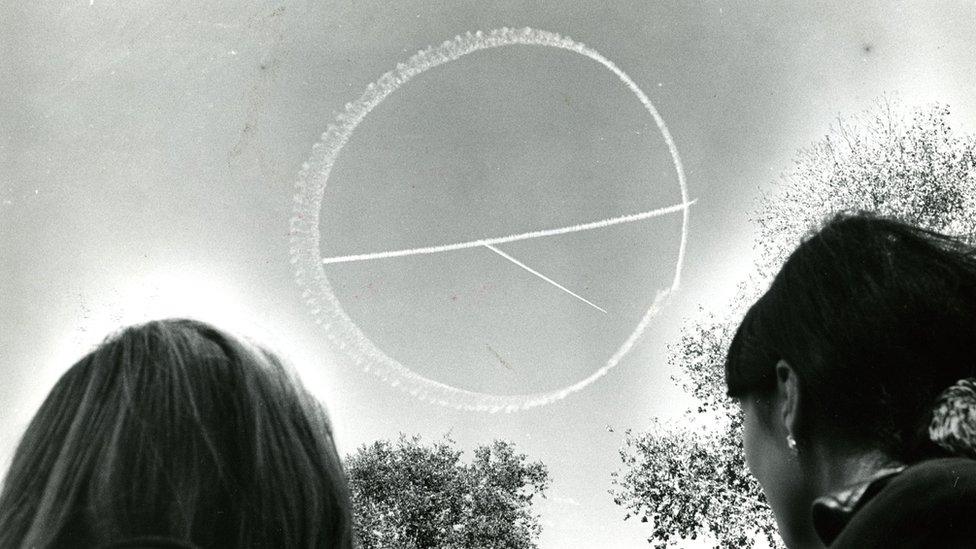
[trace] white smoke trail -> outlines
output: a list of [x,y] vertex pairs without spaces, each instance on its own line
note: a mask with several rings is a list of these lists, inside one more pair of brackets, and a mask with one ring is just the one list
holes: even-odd
[[681,211],[692,205],[695,201],[685,204],[680,204],[648,211],[565,227],[528,232],[501,237],[488,238],[452,244],[406,249],[371,253],[329,257],[321,259],[323,264],[330,264],[409,256],[423,254],[430,254],[484,246],[490,246],[523,240],[553,236],[596,229],[660,216]]
[[[291,222],[291,261],[295,269],[296,280],[303,289],[303,295],[316,322],[322,326],[328,339],[358,365],[423,400],[457,408],[492,412],[519,410],[554,402],[582,389],[608,372],[628,353],[654,317],[679,286],[688,233],[689,201],[685,175],[676,146],[662,118],[645,94],[632,79],[612,62],[591,48],[556,33],[529,28],[517,29],[502,28],[486,32],[468,33],[419,52],[368,86],[358,100],[348,103],[314,146],[309,160],[302,165],[296,185],[294,213]],[[323,197],[330,173],[339,154],[356,128],[371,111],[393,92],[417,75],[476,51],[515,45],[552,47],[577,53],[598,62],[614,74],[632,92],[655,122],[669,150],[678,179],[681,196],[680,204],[669,208],[682,213],[682,226],[678,254],[671,286],[659,292],[631,334],[605,364],[587,377],[568,386],[554,391],[516,395],[494,395],[456,388],[419,375],[379,350],[353,322],[341,307],[324,272],[320,249],[319,219]],[[487,239],[463,244],[468,247],[504,243]],[[552,235],[526,236],[534,233],[513,236],[532,238]]]
[[523,263],[512,256],[504,252],[492,245],[486,243],[485,247],[523,269],[560,289],[578,299],[604,313],[608,314],[606,310],[602,308],[590,301],[575,293],[546,276]]

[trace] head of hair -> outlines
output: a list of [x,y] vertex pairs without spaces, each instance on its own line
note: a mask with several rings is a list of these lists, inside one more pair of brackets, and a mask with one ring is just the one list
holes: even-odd
[[345,478],[324,410],[274,354],[199,321],[172,319],[130,327],[113,336],[71,367],[58,381],[30,423],[16,451],[0,497],[0,547],[95,547],[138,537],[163,537],[200,546],[271,547],[352,547],[351,521]]
[[725,368],[728,395],[737,398],[771,393],[776,387],[776,365],[781,359],[792,367],[800,382],[802,422],[796,437],[813,437],[882,450],[892,458],[908,463],[954,452],[931,435],[934,416],[939,429],[947,423],[932,412],[959,407],[938,405],[939,399],[960,392],[946,390],[976,373],[976,256],[971,248],[954,238],[887,218],[861,213],[836,215],[800,244],[777,274],[767,292],[748,310],[729,347]]

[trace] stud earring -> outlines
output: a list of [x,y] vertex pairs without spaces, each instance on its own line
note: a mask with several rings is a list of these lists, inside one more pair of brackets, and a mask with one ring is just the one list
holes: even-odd
[[794,456],[798,455],[798,450],[797,443],[795,439],[792,434],[788,434],[786,438],[786,442],[788,447]]

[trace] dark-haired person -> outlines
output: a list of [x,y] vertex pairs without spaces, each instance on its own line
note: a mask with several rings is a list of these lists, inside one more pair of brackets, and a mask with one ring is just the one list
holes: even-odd
[[164,320],[131,327],[110,338],[70,368],[56,384],[29,425],[17,449],[0,496],[0,548],[84,548],[215,547],[352,548],[351,519],[346,484],[325,412],[272,353],[195,320]]
[[726,364],[727,393],[739,401],[744,414],[744,441],[747,463],[759,481],[774,512],[782,536],[789,547],[876,548],[941,548],[976,547],[976,398],[976,256],[972,249],[953,239],[892,220],[859,214],[837,216],[797,247],[765,293],[746,314],[731,343]]

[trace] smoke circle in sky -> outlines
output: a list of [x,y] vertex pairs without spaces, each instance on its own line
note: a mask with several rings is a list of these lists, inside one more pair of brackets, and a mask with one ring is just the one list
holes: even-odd
[[[303,164],[297,181],[290,235],[290,252],[297,282],[316,322],[321,325],[332,347],[363,368],[425,401],[461,409],[493,412],[525,409],[554,402],[582,389],[608,372],[628,353],[651,321],[679,286],[686,244],[689,202],[684,172],[675,144],[663,120],[646,95],[627,74],[595,50],[556,33],[529,28],[517,29],[502,28],[486,32],[468,33],[419,52],[369,85],[359,99],[348,104],[314,146],[309,160]],[[679,183],[682,202],[675,206],[563,228],[440,246],[322,259],[320,251],[320,215],[323,198],[330,174],[339,154],[356,128],[374,108],[401,86],[419,74],[477,51],[515,45],[552,47],[573,52],[598,62],[617,77],[634,95],[654,121],[669,151]],[[494,244],[603,227],[680,211],[682,218],[680,243],[672,281],[668,288],[660,290],[632,332],[602,367],[583,379],[557,390],[525,394],[499,395],[462,389],[420,375],[378,349],[344,311],[324,270],[323,264],[448,251],[482,245],[511,260],[515,260],[495,248]]]

